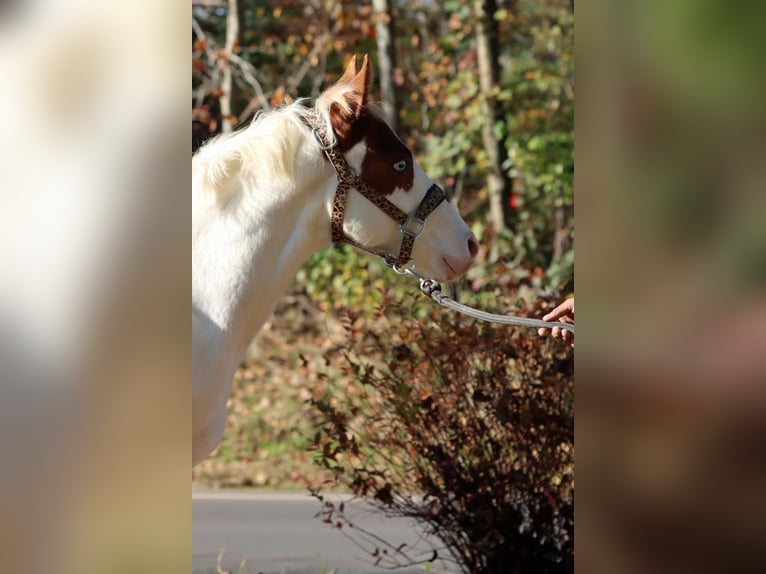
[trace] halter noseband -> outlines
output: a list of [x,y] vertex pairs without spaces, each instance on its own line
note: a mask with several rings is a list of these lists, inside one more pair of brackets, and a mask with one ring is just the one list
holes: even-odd
[[[325,154],[337,175],[338,183],[332,206],[331,223],[332,243],[346,243],[383,258],[387,264],[401,268],[410,262],[415,239],[421,234],[425,226],[425,220],[446,198],[446,194],[436,183],[430,187],[417,208],[410,212],[406,213],[362,180],[348,164],[337,146],[337,140],[331,144],[326,143],[326,129],[313,111],[306,114],[304,119],[311,129],[313,136],[319,147]],[[355,189],[397,223],[402,237],[398,255],[393,254],[384,250],[365,246],[345,235],[343,227],[344,216],[349,192]]]

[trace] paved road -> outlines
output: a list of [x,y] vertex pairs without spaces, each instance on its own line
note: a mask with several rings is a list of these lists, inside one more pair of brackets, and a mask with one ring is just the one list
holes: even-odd
[[[222,569],[237,574],[377,574],[387,571],[373,566],[373,559],[343,534],[314,517],[320,506],[318,501],[307,494],[254,493],[225,491],[220,493],[192,493],[193,522],[193,570],[194,574],[215,573],[220,553]],[[353,516],[353,522],[395,544],[407,543],[409,548],[415,545],[420,537],[413,524],[402,519],[385,519],[355,504],[345,514]],[[453,565],[436,562],[430,572],[440,573],[457,571]],[[419,566],[396,571],[404,574],[423,573],[425,568]],[[418,547],[427,557],[432,547],[421,541]]]

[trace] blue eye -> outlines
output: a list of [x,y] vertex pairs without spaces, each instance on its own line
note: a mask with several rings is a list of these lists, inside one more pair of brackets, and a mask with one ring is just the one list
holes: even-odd
[[402,172],[406,170],[407,168],[407,164],[406,160],[402,160],[393,164],[393,169],[398,172]]

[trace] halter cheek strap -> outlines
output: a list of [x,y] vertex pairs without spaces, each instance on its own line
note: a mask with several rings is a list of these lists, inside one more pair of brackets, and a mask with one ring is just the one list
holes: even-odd
[[[424,230],[426,218],[446,199],[446,194],[436,183],[430,187],[417,208],[409,213],[405,212],[362,180],[348,164],[335,143],[327,145],[326,128],[318,120],[314,112],[309,112],[305,118],[319,147],[325,154],[337,175],[338,183],[332,206],[331,223],[332,243],[347,243],[358,248],[381,257],[390,265],[404,267],[410,262],[414,241]],[[402,238],[398,254],[393,254],[384,250],[365,246],[346,235],[343,228],[344,216],[350,190],[356,190],[385,213],[398,224]]]

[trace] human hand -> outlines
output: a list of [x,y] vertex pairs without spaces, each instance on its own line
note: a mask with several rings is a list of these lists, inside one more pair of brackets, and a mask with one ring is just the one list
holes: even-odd
[[[556,321],[564,323],[574,324],[574,296],[563,302],[550,312],[541,318],[545,321]],[[545,336],[550,335],[565,342],[569,342],[572,347],[574,347],[574,334],[557,326],[556,326],[551,329],[542,328],[538,329],[538,335]]]

